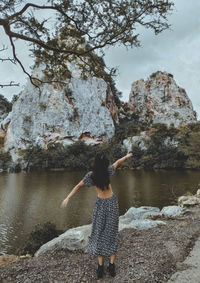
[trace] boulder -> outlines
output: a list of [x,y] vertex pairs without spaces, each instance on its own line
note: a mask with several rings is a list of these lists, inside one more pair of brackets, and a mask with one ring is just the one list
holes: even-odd
[[50,250],[53,250],[58,248],[63,249],[67,249],[72,251],[77,250],[81,250],[85,251],[87,247],[88,243],[88,238],[91,232],[91,225],[85,225],[79,227],[73,228],[68,230],[64,233],[50,241],[41,246],[40,248],[35,254],[36,257]]
[[160,209],[156,207],[144,206],[142,206],[138,208],[132,207],[122,216],[120,216],[120,221],[123,221],[123,219],[128,219],[130,218],[132,220],[141,220],[145,219],[150,218],[156,214],[157,215],[161,215],[160,213]]
[[163,207],[163,210],[162,208],[161,213],[164,217],[169,218],[175,218],[181,215],[183,211],[183,209],[179,206],[165,206],[167,207]]
[[[86,251],[88,243],[88,238],[91,232],[91,224],[67,230],[66,232],[62,234],[58,237],[48,242],[42,246],[40,248],[35,254],[36,257],[48,251],[56,249],[68,249],[73,251],[78,250]],[[131,207],[124,215],[119,217],[119,231],[120,231],[126,228],[133,228],[141,230],[148,229],[155,227],[159,225],[165,225],[165,222],[161,221],[154,221],[147,218],[158,216],[156,217],[161,217],[160,208],[143,206],[139,208]]]
[[141,150],[147,150],[148,146],[148,142],[150,141],[150,137],[146,135],[146,132],[144,131],[140,133],[140,136],[136,136],[128,137],[127,139],[123,140],[123,143],[124,147],[128,150],[126,151],[130,151],[132,150],[132,146],[136,146],[138,145]]
[[200,204],[200,198],[197,196],[182,196],[178,198],[178,204],[182,207],[188,206],[192,206]]
[[163,225],[166,223],[162,221],[155,221],[151,219],[155,219],[163,217],[162,216],[162,215],[159,208],[155,207],[154,207],[143,206],[138,208],[132,207],[123,215],[119,217],[119,231],[124,229],[127,228],[134,228],[140,230],[149,229],[155,227],[159,225]]

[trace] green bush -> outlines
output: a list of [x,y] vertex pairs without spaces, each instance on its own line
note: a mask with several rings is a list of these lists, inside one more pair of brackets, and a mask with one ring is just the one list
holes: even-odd
[[57,230],[55,225],[50,222],[47,222],[42,225],[39,225],[35,226],[35,228],[30,234],[24,246],[18,251],[16,252],[20,255],[22,255],[29,254],[33,256],[36,251],[44,244],[53,239],[59,236],[64,231]]
[[8,168],[8,164],[11,160],[11,157],[9,152],[0,151],[0,169],[1,167],[4,171],[5,170]]
[[84,141],[79,141],[69,146],[64,146],[58,143],[49,145],[47,150],[44,150],[38,147],[33,147],[26,150],[22,152],[23,158],[27,164],[26,170],[35,170],[57,168],[65,168],[70,171],[79,170],[86,170],[90,169],[94,161],[94,158],[97,153],[105,153],[111,161],[112,162],[121,157],[125,154],[125,150],[118,144],[103,143],[98,145],[87,145]]
[[195,128],[195,131],[187,131],[184,137],[184,135],[179,136],[180,145],[180,149],[182,152],[186,157],[185,167],[188,168],[200,168],[200,129]]
[[[149,131],[149,136],[147,150],[141,150],[138,146],[134,146],[132,149],[134,153],[133,157],[127,161],[126,165],[130,167],[159,168],[185,168],[200,168],[200,125],[195,123],[194,123],[176,128],[172,125],[168,127],[164,124],[153,124],[153,131]],[[53,143],[48,145],[48,149],[44,150],[38,147],[33,147],[23,152],[23,157],[27,164],[27,170],[47,169],[56,168],[65,168],[70,171],[79,170],[90,170],[93,163],[96,153],[105,153],[108,157],[111,163],[126,154],[126,150],[122,147],[122,141],[129,136],[136,135],[140,135],[141,130],[144,130],[144,125],[135,123],[130,121],[125,121],[116,128],[116,133],[111,142],[107,142],[97,145],[87,145],[84,141],[79,141],[71,145],[66,147],[59,143],[55,144]],[[178,142],[178,146],[169,145],[165,143],[167,138],[173,141]]]
[[137,121],[130,121],[124,120],[126,121],[122,121],[119,125],[116,125],[115,134],[114,138],[113,139],[114,142],[121,142],[125,139],[132,136],[139,135],[140,135],[140,132],[148,129],[147,125],[141,122]]

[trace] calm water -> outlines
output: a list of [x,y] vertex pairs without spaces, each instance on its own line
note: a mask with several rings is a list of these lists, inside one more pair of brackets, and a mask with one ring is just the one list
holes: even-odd
[[[96,192],[94,188],[83,187],[71,200],[69,206],[65,209],[60,209],[60,203],[83,176],[85,172],[75,172],[54,171],[50,172],[38,172],[13,174],[3,173],[0,174],[0,254],[6,251],[10,253],[18,247],[22,245],[27,235],[34,229],[35,225],[44,223],[50,221],[55,224],[58,229],[66,230],[70,228],[90,223],[91,221],[93,207],[96,197]],[[200,171],[184,170],[169,170],[147,171],[144,170],[134,171],[129,170],[123,171],[118,170],[112,178],[112,185],[114,192],[118,198],[120,209],[120,215],[125,213],[131,206],[139,206],[144,205],[162,207],[167,205],[174,204],[175,198],[189,191],[194,193],[200,180]]]

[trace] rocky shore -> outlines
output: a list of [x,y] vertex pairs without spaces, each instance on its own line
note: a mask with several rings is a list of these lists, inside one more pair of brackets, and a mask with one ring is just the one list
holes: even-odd
[[[200,204],[192,205],[189,204],[189,196],[186,205],[182,202],[183,210],[179,216],[174,215],[165,215],[164,221],[166,225],[158,225],[152,229],[142,230],[137,230],[133,228],[127,228],[120,231],[119,246],[116,262],[117,275],[113,280],[105,271],[104,279],[98,282],[138,282],[145,283],[166,282],[170,280],[175,272],[183,270],[187,271],[188,266],[183,262],[193,248],[200,234]],[[0,282],[58,282],[97,282],[96,277],[96,258],[82,251],[71,251],[66,248],[60,248],[55,248],[32,258],[22,257],[18,257],[2,256],[0,262]],[[108,262],[107,258],[105,262],[105,268]],[[179,281],[169,281],[173,283]]]

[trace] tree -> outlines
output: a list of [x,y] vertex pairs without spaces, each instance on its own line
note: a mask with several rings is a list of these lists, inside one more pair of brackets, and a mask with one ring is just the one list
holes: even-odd
[[[117,44],[122,44],[127,47],[140,46],[139,36],[137,29],[139,25],[153,30],[157,34],[168,28],[167,17],[168,13],[172,11],[173,5],[172,1],[168,0],[62,0],[43,0],[37,1],[37,4],[23,0],[3,0],[0,4],[0,25],[9,39],[10,44],[12,48],[12,54],[13,58],[0,58],[1,61],[6,60],[10,60],[10,62],[19,64],[24,72],[28,75],[33,84],[36,82],[27,71],[22,61],[18,58],[15,43],[15,39],[28,42],[31,50],[36,58],[36,65],[41,59],[46,61],[46,72],[49,76],[45,82],[58,81],[67,76],[70,77],[70,70],[66,70],[66,63],[78,60],[83,75],[90,74],[99,77],[105,77],[105,65],[103,59],[106,46],[113,46]],[[50,18],[41,16],[41,11],[49,11]],[[112,69],[110,71],[111,75],[116,71]],[[54,26],[50,23],[54,18]],[[14,81],[7,85],[15,85]],[[61,68],[64,63],[65,68]],[[64,72],[61,76],[60,72]],[[2,84],[0,86],[7,86]]]

